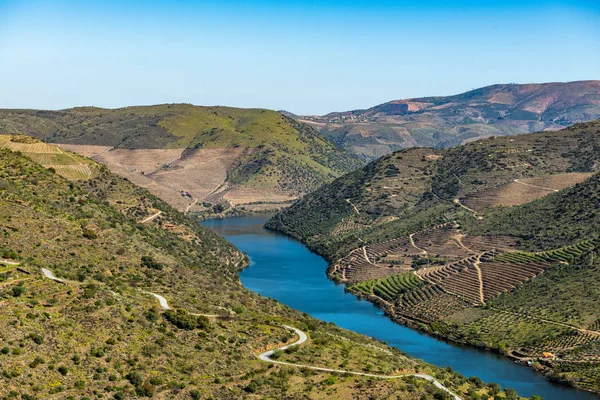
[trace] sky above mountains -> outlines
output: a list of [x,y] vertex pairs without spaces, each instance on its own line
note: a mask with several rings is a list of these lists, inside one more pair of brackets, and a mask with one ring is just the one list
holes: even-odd
[[57,109],[83,105],[118,107],[127,105],[186,102],[201,105],[222,105],[284,109],[301,114],[316,114],[367,107],[399,98],[454,94],[494,83],[520,83],[600,79],[600,1],[431,1],[291,1],[158,1],[56,1],[0,1],[0,107]]

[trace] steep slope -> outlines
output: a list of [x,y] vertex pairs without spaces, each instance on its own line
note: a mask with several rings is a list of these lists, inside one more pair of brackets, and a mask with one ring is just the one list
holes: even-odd
[[[434,375],[467,400],[477,389],[474,383],[447,370],[440,370],[403,356],[400,352],[362,336],[320,322],[242,289],[236,273],[249,262],[238,250],[144,190],[109,172],[106,168],[87,160],[93,177],[69,180],[16,152],[0,148],[0,229],[3,239],[0,248],[0,370],[0,396],[4,398],[133,398],[137,397],[234,399],[250,397],[299,398],[309,393],[314,398],[341,398],[351,395],[367,397],[392,395],[406,399],[447,395],[426,381],[412,377],[383,380],[354,375],[337,380],[330,372],[267,364],[256,357],[261,353],[296,341],[295,334],[282,325],[295,326],[308,333],[313,340],[286,352],[285,361],[336,368],[342,356],[348,367],[360,370],[367,364],[376,374],[391,375],[420,371]],[[303,354],[308,346],[318,346],[320,356]]]
[[252,205],[256,208],[266,207],[258,203],[284,203],[362,165],[356,158],[339,149],[308,126],[269,110],[220,107],[202,107],[180,104],[173,104],[110,110],[90,107],[59,111],[0,110],[0,132],[32,135],[103,163],[117,173],[148,189],[180,210],[199,211],[210,209],[217,203],[220,209],[238,205]]
[[311,124],[323,134],[344,148],[367,159],[372,159],[402,148],[421,146],[444,148],[491,136],[504,136],[546,130],[556,130],[572,124],[600,118],[600,81],[580,81],[578,82],[534,84],[503,84],[484,87],[454,96],[418,98],[392,101],[368,109],[326,114],[325,116],[295,117],[300,121]]
[[[306,196],[284,211],[279,213],[268,223],[268,227],[278,230],[304,241],[331,260],[340,257],[352,249],[358,234],[365,242],[375,242],[437,222],[448,220],[457,211],[466,210],[459,205],[469,204],[479,210],[488,206],[485,200],[491,196],[506,203],[489,205],[516,205],[544,196],[582,181],[600,168],[600,120],[576,125],[562,130],[488,139],[445,150],[415,148],[403,150],[383,157],[354,172],[342,177]],[[514,185],[526,189],[525,195],[515,196]]]
[[484,140],[441,151],[430,149],[407,149],[388,155],[319,189],[273,217],[266,226],[299,238],[331,261],[328,273],[331,278],[347,284],[347,290],[379,305],[393,319],[446,338],[500,351],[522,362],[531,362],[534,367],[555,378],[589,390],[600,391],[597,380],[600,336],[599,328],[600,286],[597,286],[600,221],[598,194],[600,190],[600,121],[592,121],[558,131]]

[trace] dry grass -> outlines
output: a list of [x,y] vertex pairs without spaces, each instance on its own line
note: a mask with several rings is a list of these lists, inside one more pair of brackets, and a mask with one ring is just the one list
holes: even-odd
[[526,178],[515,181],[468,195],[461,199],[461,202],[468,207],[478,211],[489,207],[504,206],[508,207],[525,204],[562,189],[573,186],[584,181],[592,175],[592,173],[561,173],[530,178]]

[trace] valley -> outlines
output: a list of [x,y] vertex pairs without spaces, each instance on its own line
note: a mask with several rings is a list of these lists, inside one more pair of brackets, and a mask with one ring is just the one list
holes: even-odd
[[598,266],[598,155],[599,121],[593,121],[559,131],[484,140],[447,150],[407,149],[386,156],[317,190],[267,222],[267,227],[296,237],[330,261],[328,272],[330,279],[346,284],[346,290],[379,306],[391,319],[440,337],[501,352],[542,372],[552,379],[597,392],[600,334],[596,304],[600,296],[599,288],[595,285]]
[[[349,392],[362,396],[380,396],[393,393],[398,397],[446,396],[447,392],[421,376],[430,376],[464,399],[470,398],[469,393],[504,393],[499,387],[412,359],[376,340],[327,324],[242,288],[237,273],[251,262],[242,252],[155,196],[88,159],[20,135],[2,137],[4,146],[0,153],[0,231],[3,238],[0,250],[0,351],[1,366],[0,397],[29,399],[85,397],[92,398],[213,398],[218,399],[276,397],[344,398]],[[319,366],[315,369],[265,363],[258,355],[296,342],[294,334],[283,326],[292,326],[306,334],[309,340],[284,352],[286,363]],[[84,177],[53,165],[88,166],[90,174]],[[315,346],[320,352],[306,360],[302,350]],[[45,154],[60,155],[72,160],[63,165]],[[47,167],[33,161],[40,153]],[[334,373],[329,370],[348,370],[359,374]],[[392,380],[377,376],[402,376]]]

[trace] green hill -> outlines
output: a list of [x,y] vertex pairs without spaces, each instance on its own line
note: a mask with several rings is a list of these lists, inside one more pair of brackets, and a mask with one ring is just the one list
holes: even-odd
[[422,146],[441,148],[463,144],[474,140],[492,136],[505,136],[547,130],[557,130],[573,124],[600,118],[600,81],[581,81],[577,82],[533,84],[498,84],[472,90],[468,92],[451,96],[441,96],[396,100],[367,109],[332,113],[322,116],[293,116],[299,120],[311,124],[323,134],[342,147],[367,159],[373,159],[403,148]]
[[273,111],[260,109],[240,109],[225,107],[201,107],[183,104],[131,107],[111,110],[91,107],[57,111],[13,110],[0,110],[0,133],[31,135],[94,159],[106,165],[115,172],[150,190],[180,210],[204,211],[219,203],[227,208],[242,205],[252,206],[261,203],[285,203],[361,166],[361,162],[355,157],[339,149],[312,128]]
[[[365,337],[328,325],[243,289],[236,273],[249,262],[237,249],[141,188],[89,160],[74,156],[77,162],[85,161],[91,173],[86,177],[72,175],[66,168],[65,177],[52,167],[46,169],[22,153],[0,148],[0,284],[0,397],[28,399],[63,398],[178,398],[195,399],[345,397],[395,396],[417,398],[446,395],[425,381],[413,378],[382,380],[357,376],[333,376],[328,372],[269,364],[257,359],[258,353],[295,341],[294,334],[282,327],[283,323],[305,330],[312,340],[279,356],[290,362],[338,368],[343,359],[344,367],[386,375],[419,371],[433,374],[464,398],[472,398],[468,393],[498,391],[494,386],[477,388],[477,381],[406,358],[401,352]],[[14,137],[3,143],[36,146],[27,149],[43,149],[45,154],[73,155],[21,137]],[[163,295],[174,310],[163,311],[151,293]],[[50,279],[41,274],[43,267],[58,277]]]
[[[357,231],[366,242],[376,242],[399,234],[413,231],[418,227],[446,220],[462,209],[456,205],[455,198],[479,210],[491,206],[521,204],[581,181],[598,169],[600,158],[600,121],[591,121],[558,131],[492,138],[444,150],[422,148],[406,149],[383,157],[354,172],[346,175],[304,197],[269,221],[268,226],[304,241],[330,259],[340,257],[355,245]],[[499,205],[490,201],[490,196],[500,199]],[[534,188],[545,185],[553,186],[547,190]],[[524,180],[523,184],[515,183],[515,179]],[[537,183],[530,187],[528,181]]]
[[598,281],[600,242],[600,202],[600,121],[592,121],[557,131],[488,139],[445,150],[420,148],[403,150],[383,157],[309,194],[268,221],[267,227],[281,231],[303,241],[331,262],[328,272],[330,278],[346,284],[347,290],[382,307],[390,318],[445,338],[501,352],[523,363],[529,362],[549,377],[600,393],[597,380],[600,336],[600,288]]

